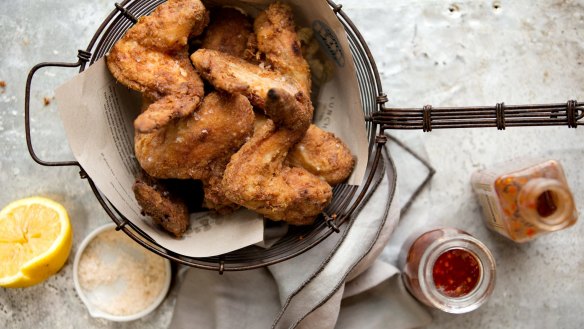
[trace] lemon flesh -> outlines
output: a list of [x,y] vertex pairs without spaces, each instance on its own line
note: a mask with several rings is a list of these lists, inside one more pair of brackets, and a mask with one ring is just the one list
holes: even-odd
[[58,271],[65,263],[69,255],[72,243],[72,232],[69,219],[66,210],[59,204],[49,199],[38,197],[34,197],[15,201],[4,208],[0,213],[0,287],[25,287],[40,283]]

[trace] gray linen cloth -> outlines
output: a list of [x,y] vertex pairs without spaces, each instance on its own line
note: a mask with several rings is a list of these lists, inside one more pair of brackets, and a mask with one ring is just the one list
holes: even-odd
[[[325,329],[330,328],[415,328],[431,323],[430,314],[406,292],[395,266],[378,258],[399,220],[399,209],[396,187],[395,175],[389,176],[385,170],[380,170],[374,182],[375,187],[368,201],[344,233],[332,235],[312,249],[292,259],[266,268],[240,272],[228,272],[221,275],[215,272],[190,268],[182,276],[174,313],[170,329],[198,328],[236,329],[277,328]],[[395,170],[393,163],[385,156],[385,167]]]

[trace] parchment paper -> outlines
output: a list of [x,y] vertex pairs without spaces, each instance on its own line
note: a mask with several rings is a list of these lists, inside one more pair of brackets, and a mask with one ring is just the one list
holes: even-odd
[[60,113],[73,154],[96,184],[99,189],[108,199],[114,207],[162,246],[180,254],[193,257],[207,257],[224,253],[263,241],[263,222],[262,217],[250,211],[242,210],[226,216],[219,216],[211,212],[197,213],[191,214],[191,229],[180,239],[175,238],[153,225],[149,219],[141,215],[141,209],[134,197],[132,186],[139,171],[139,165],[133,154],[133,121],[139,111],[140,101],[137,94],[117,83],[111,75],[102,59],[80,74],[57,89],[56,94]]
[[[191,228],[181,240],[172,237],[152,224],[149,218],[141,215],[141,209],[135,199],[132,187],[140,168],[134,156],[133,121],[138,114],[141,102],[138,94],[117,83],[108,70],[102,58],[80,74],[58,88],[55,95],[68,140],[74,155],[99,189],[115,208],[162,246],[182,255],[193,257],[207,257],[222,254],[254,244],[269,246],[264,240],[264,222],[261,216],[247,210],[240,210],[230,215],[220,216],[212,212],[191,214]],[[294,9],[297,26],[312,26],[316,34],[321,35],[321,45],[328,45],[331,60],[336,64],[333,77],[321,86],[315,106],[315,124],[338,135],[349,147],[358,161],[348,183],[355,185],[361,182],[365,171],[368,144],[354,65],[343,28],[325,1],[306,2],[290,1]],[[270,1],[215,1],[204,3],[208,6],[222,4],[241,7],[253,16]]]

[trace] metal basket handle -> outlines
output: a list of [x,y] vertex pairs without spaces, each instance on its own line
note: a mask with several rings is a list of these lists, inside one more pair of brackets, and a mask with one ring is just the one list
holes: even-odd
[[386,129],[421,129],[426,133],[433,129],[495,127],[499,130],[503,130],[507,127],[524,126],[557,126],[566,125],[570,128],[576,128],[578,123],[584,116],[584,106],[574,100],[570,100],[566,103],[561,104],[513,105],[509,106],[499,102],[496,106],[458,107],[450,107],[434,108],[429,104],[420,109],[412,108],[388,108],[382,105],[381,109],[365,119],[381,126],[382,131]]
[[31,84],[35,73],[40,69],[44,67],[69,67],[71,68],[83,66],[87,63],[91,55],[89,52],[82,50],[78,50],[78,56],[79,60],[75,63],[47,62],[40,63],[34,66],[29,72],[26,83],[25,96],[25,131],[28,150],[34,161],[43,166],[77,166],[81,168],[80,164],[76,161],[62,161],[54,162],[41,160],[34,151],[31,140],[30,117],[30,104]]
[[367,79],[367,83],[373,86],[377,93],[376,100],[378,111],[366,116],[365,120],[379,126],[381,130],[380,135],[387,129],[421,129],[427,133],[433,129],[495,127],[500,130],[514,126],[553,126],[566,125],[570,128],[576,128],[578,123],[584,116],[584,105],[579,105],[574,99],[562,104],[515,105],[509,106],[499,102],[496,106],[455,107],[433,108],[430,104],[420,108],[392,108],[384,106],[388,99],[387,95],[382,91],[381,78],[371,52],[362,35],[351,20],[342,9],[342,5],[336,3],[332,0],[327,0],[332,10],[342,23],[346,24],[350,36],[350,40],[366,59],[360,62],[358,67]]

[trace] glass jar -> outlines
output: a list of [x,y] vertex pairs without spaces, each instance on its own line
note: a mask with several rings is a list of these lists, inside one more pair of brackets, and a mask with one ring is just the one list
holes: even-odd
[[519,161],[498,166],[491,169],[478,171],[472,175],[471,183],[482,207],[486,223],[489,228],[516,242],[527,242],[543,234],[564,229],[576,223],[578,215],[562,166],[556,160],[538,161]]
[[404,283],[409,292],[417,299],[428,306],[450,313],[459,314],[469,312],[478,308],[488,299],[494,288],[496,271],[494,258],[484,244],[466,232],[452,228],[442,228],[429,231],[419,235],[413,235],[404,246],[400,258],[400,262]]

